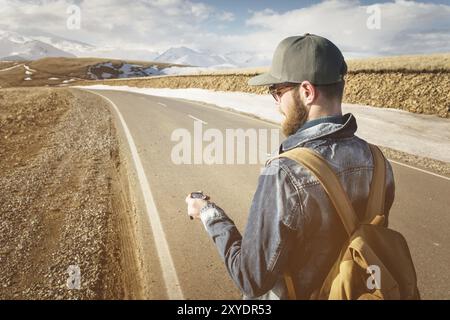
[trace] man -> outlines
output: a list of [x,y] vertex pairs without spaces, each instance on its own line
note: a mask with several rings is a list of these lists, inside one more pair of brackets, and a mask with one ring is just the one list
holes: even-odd
[[[308,299],[319,289],[336,259],[347,236],[341,221],[320,183],[310,171],[291,159],[281,158],[268,164],[261,175],[252,203],[244,236],[240,234],[233,222],[220,207],[210,201],[186,197],[189,215],[202,221],[207,231],[212,238],[233,280],[246,298],[275,299],[288,299],[284,274],[288,273],[292,276],[297,298]],[[282,129],[287,138],[280,146],[279,153],[298,147],[307,147],[318,153],[327,160],[339,178],[361,221],[365,212],[374,166],[368,143],[354,135],[357,128],[356,120],[352,114],[342,115],[341,104],[347,66],[339,49],[331,41],[316,35],[306,34],[284,39],[276,48],[269,72],[250,79],[249,85],[267,85],[284,117]],[[386,179],[385,211],[386,221],[394,198],[394,183],[391,165],[387,162]]]

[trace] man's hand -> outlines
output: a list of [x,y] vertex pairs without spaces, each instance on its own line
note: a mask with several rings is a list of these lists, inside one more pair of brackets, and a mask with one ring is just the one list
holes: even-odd
[[188,194],[185,200],[188,205],[188,215],[191,217],[195,218],[200,219],[200,213],[201,209],[207,205],[208,201],[206,200],[191,197],[191,194]]

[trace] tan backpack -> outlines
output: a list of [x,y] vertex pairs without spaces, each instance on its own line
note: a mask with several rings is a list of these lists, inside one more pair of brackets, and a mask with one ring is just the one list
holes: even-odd
[[[374,159],[374,170],[366,213],[363,221],[359,221],[349,198],[338,179],[325,159],[310,149],[304,148],[298,148],[292,149],[278,156],[292,159],[310,170],[321,183],[338,213],[349,236],[344,244],[338,257],[320,289],[312,294],[311,299],[353,300],[358,299],[420,299],[417,283],[416,273],[407,243],[401,234],[384,226],[385,169],[385,160],[381,151],[375,145],[369,145]],[[290,299],[296,299],[296,291],[290,274],[286,273],[285,280]]]

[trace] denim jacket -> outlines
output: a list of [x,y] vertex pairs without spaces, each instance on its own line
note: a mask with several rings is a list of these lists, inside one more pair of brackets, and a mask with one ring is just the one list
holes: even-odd
[[[314,291],[319,290],[326,276],[336,259],[347,236],[342,223],[319,181],[305,168],[294,161],[286,158],[280,158],[279,161],[271,161],[265,168],[259,178],[258,186],[253,198],[244,235],[239,232],[234,223],[221,208],[214,204],[209,204],[201,210],[200,216],[205,227],[215,244],[231,277],[246,299],[287,299],[287,291],[284,280],[283,274],[288,271],[293,278],[297,298],[308,299]],[[356,120],[352,114],[342,116],[326,117],[308,122],[294,134],[290,136],[281,144],[278,154],[296,147],[307,147],[322,155],[328,162],[338,176],[353,205],[361,221],[364,215],[374,166],[368,143],[354,135],[357,128]],[[395,189],[391,165],[387,160],[385,208],[386,226],[389,211],[393,202]]]

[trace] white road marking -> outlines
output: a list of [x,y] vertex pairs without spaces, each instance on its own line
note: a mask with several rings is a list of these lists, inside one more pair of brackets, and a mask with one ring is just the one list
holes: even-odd
[[88,90],[86,90],[100,96],[109,102],[113,107],[117,113],[124,130],[125,135],[128,141],[140,185],[143,195],[150,224],[152,230],[164,280],[164,282],[169,299],[178,300],[183,300],[184,298],[174,264],[160,219],[143,166],[138,153],[135,143],[123,117],[115,103],[108,98],[98,93]]
[[412,166],[399,162],[394,160],[388,159],[389,161],[397,164],[403,166],[425,173],[448,180],[450,181],[450,178],[445,176],[440,175],[432,172],[428,171]]
[[158,105],[160,105],[164,107],[167,107],[167,105],[163,103],[158,102]]
[[199,121],[206,125],[208,123],[204,121],[193,116],[189,114],[188,117],[189,117],[197,121]]

